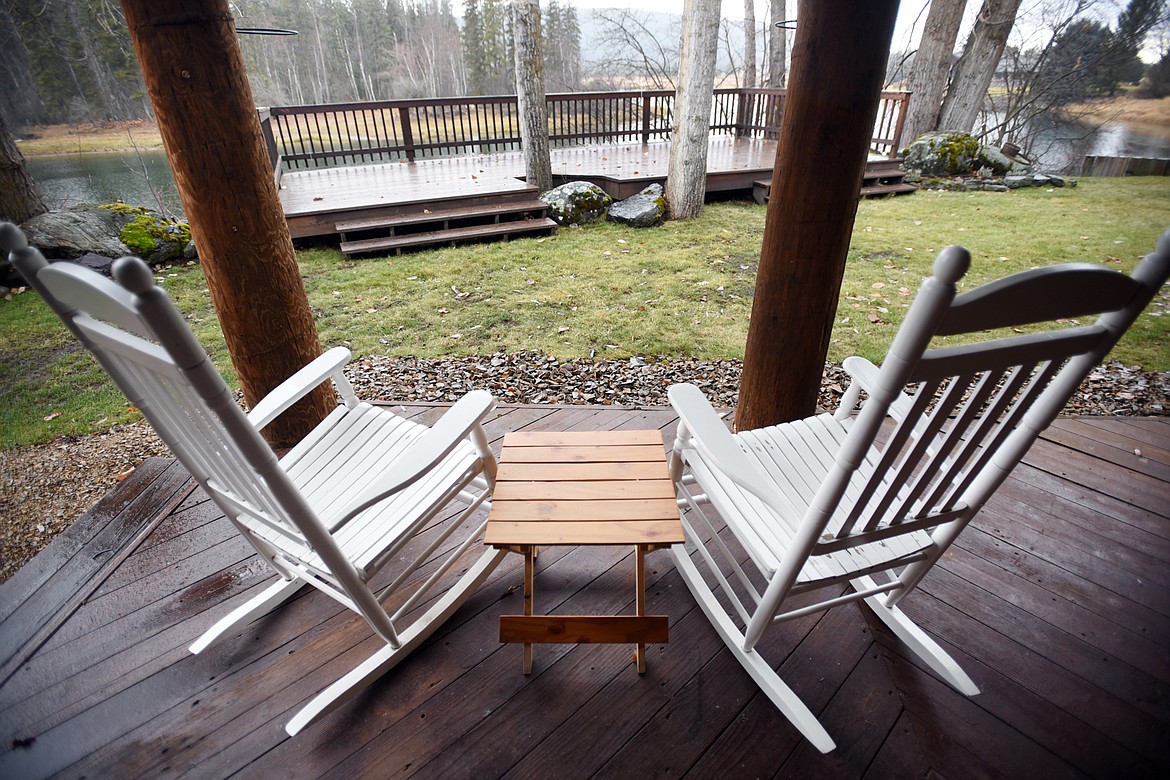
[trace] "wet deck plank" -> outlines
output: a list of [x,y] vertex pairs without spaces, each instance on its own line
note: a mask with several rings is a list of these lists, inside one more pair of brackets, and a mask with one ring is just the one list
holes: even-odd
[[[520,650],[497,642],[498,615],[519,612],[520,557],[510,555],[479,592],[427,645],[357,700],[294,739],[282,727],[296,708],[377,645],[364,623],[319,593],[305,592],[267,618],[194,657],[185,648],[209,623],[271,578],[218,512],[170,460],[150,460],[0,589],[0,736],[0,776],[42,776],[459,777],[612,775],[898,777],[933,773],[950,778],[993,776],[1161,777],[1170,769],[1170,529],[1170,487],[1165,478],[1170,426],[1163,419],[1059,419],[904,608],[963,663],[984,692],[967,699],[933,677],[878,622],[854,605],[794,621],[765,639],[785,678],[819,714],[841,748],[825,757],[809,747],[752,684],[705,622],[664,552],[648,558],[650,607],[671,617],[671,642],[650,647],[647,674],[636,675],[627,646],[539,646],[531,678],[520,673]],[[631,554],[604,548],[552,548],[540,558],[542,606],[580,613],[630,610],[633,590]],[[487,429],[497,447],[505,431],[660,428],[670,442],[676,421],[671,410],[502,405]],[[400,411],[432,421],[443,407],[408,403]]]

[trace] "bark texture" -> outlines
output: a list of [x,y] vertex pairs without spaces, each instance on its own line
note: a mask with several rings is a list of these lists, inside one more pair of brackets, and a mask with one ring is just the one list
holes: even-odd
[[902,138],[905,146],[923,134],[937,129],[939,114],[948,79],[959,28],[967,0],[931,0],[922,36],[907,79],[906,89],[912,93],[909,103]]
[[705,193],[706,165],[713,91],[720,4],[717,0],[685,0],[679,69],[665,194],[671,219],[687,219],[696,217],[701,213]]
[[787,20],[787,5],[786,0],[770,0],[768,19],[768,65],[766,81],[767,86],[771,88],[783,88],[785,84],[787,50],[786,29],[776,25]]
[[[230,10],[225,0],[123,0],[122,6],[181,199],[246,401],[250,407],[288,376],[320,354],[320,344],[267,157]],[[278,447],[288,446],[301,438],[335,406],[335,394],[327,383],[264,430],[269,442]]]
[[542,51],[540,6],[538,0],[513,0],[512,11],[516,86],[521,127],[521,135],[526,181],[544,191],[550,189],[552,184]]
[[745,38],[744,61],[744,77],[743,86],[747,88],[755,88],[757,84],[757,66],[756,27],[754,5],[754,0],[744,0],[744,32]]
[[47,210],[26,167],[24,159],[3,117],[0,113],[0,219],[19,224]]
[[899,0],[801,0],[793,53],[787,104],[781,130],[746,349],[736,423],[739,430],[757,428],[814,414],[872,131],[875,122]]
[[939,130],[951,132],[972,132],[1012,28],[1022,0],[985,0],[959,60],[942,106],[938,126]]

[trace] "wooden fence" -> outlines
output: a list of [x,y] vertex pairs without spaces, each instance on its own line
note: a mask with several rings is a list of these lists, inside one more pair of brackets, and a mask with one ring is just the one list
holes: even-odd
[[1086,156],[1083,162],[1081,176],[1119,177],[1124,176],[1170,176],[1170,159],[1164,158],[1146,158],[1103,156]]
[[[439,98],[263,108],[259,110],[267,149],[277,176],[284,169],[331,167],[364,163],[519,150],[520,146],[518,109],[516,96]],[[675,92],[663,90],[551,94],[547,96],[550,142],[555,147],[664,140],[669,138]],[[777,138],[787,90],[755,89],[717,89],[713,97],[711,133],[751,138]],[[872,142],[872,151],[894,157],[898,150],[909,92],[883,92]]]

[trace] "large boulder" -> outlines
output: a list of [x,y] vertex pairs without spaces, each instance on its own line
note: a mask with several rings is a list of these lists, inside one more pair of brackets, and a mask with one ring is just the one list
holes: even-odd
[[118,238],[123,224],[119,215],[110,210],[87,204],[82,204],[59,211],[51,211],[32,218],[22,225],[30,244],[39,248],[47,257],[56,258],[75,259],[89,253],[115,258],[132,253],[130,248]]
[[651,227],[659,224],[664,220],[667,210],[662,184],[654,183],[635,195],[613,204],[608,210],[608,220],[636,227]]
[[967,133],[953,133],[940,132],[924,134],[914,141],[904,153],[903,168],[908,172],[927,177],[939,177],[962,176],[978,173],[982,175],[1002,176],[1013,169],[1016,163],[998,150],[983,145],[973,136]]
[[542,193],[539,197],[548,205],[548,216],[560,225],[584,224],[602,219],[613,200],[604,190],[588,182],[582,181],[575,181],[564,184]]
[[49,258],[77,259],[89,253],[112,258],[133,254],[154,265],[193,257],[190,230],[186,223],[166,218],[149,209],[121,204],[94,205],[81,204],[59,211],[51,211],[33,218],[22,225],[30,244],[36,246]]

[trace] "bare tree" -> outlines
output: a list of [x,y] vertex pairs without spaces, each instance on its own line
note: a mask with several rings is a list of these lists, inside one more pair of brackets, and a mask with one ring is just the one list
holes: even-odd
[[671,89],[675,87],[673,75],[677,71],[679,55],[677,47],[659,38],[648,24],[646,16],[628,9],[613,8],[594,11],[594,17],[599,23],[599,49],[604,52],[608,78],[616,86],[625,86],[631,83],[656,89]]
[[539,0],[512,0],[512,27],[515,57],[515,74],[522,145],[527,184],[536,186],[543,192],[551,187],[551,167],[549,151],[548,125],[541,43],[541,17]]
[[756,27],[754,7],[754,0],[744,0],[744,75],[743,86],[747,88],[753,88],[757,86],[756,75],[756,64],[757,60],[756,45]]
[[47,210],[26,167],[24,159],[4,119],[3,113],[0,113],[0,219],[21,223]]
[[785,25],[789,18],[787,14],[787,4],[785,0],[770,0],[768,19],[768,52],[767,56],[768,66],[766,80],[767,86],[773,88],[783,88],[785,84],[787,49],[787,29]]
[[706,184],[706,169],[720,8],[720,0],[686,0],[684,6],[680,61],[665,194],[672,220],[698,217],[702,209]]
[[953,77],[942,106],[938,125],[939,129],[956,132],[970,132],[973,128],[1014,24],[1021,0],[984,0],[974,26],[955,69]]
[[905,88],[912,92],[904,125],[903,138],[907,141],[912,141],[922,134],[936,129],[940,110],[949,74],[958,33],[967,0],[931,0],[928,13],[920,42],[912,63]]

